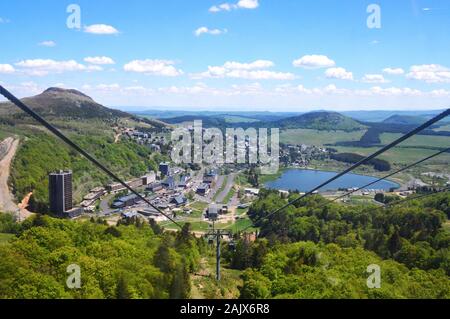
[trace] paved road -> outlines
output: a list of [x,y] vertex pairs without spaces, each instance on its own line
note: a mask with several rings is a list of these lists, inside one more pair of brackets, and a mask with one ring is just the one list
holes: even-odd
[[111,208],[110,209],[109,202],[114,196],[115,195],[109,195],[105,196],[101,199],[99,207],[100,209],[101,214],[109,214],[116,210]]

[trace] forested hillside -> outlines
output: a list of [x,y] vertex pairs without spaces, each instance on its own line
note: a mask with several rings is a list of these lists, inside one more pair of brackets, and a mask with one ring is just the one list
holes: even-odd
[[[253,244],[242,239],[238,244],[235,253],[229,252],[225,254],[233,268],[246,270],[243,276],[244,284],[241,290],[241,298],[450,298],[450,254],[449,250],[450,234],[448,228],[444,227],[450,215],[450,193],[440,194],[427,199],[413,201],[409,204],[385,209],[375,206],[349,206],[335,203],[326,205],[327,200],[319,196],[311,197],[301,201],[280,213],[264,218],[266,214],[281,207],[289,199],[283,198],[276,192],[264,191],[260,199],[251,206],[248,214],[255,220],[262,220],[257,223],[261,230],[260,239]],[[382,289],[368,289],[366,283],[368,276],[366,269],[371,264],[380,265],[382,273]],[[290,200],[294,199],[296,195],[292,195]]]
[[[261,234],[254,243],[243,238],[237,241],[236,249],[223,242],[223,266],[241,271],[242,283],[235,282],[242,298],[450,298],[449,231],[442,226],[450,214],[450,194],[441,194],[400,207],[384,210],[374,206],[350,206],[331,204],[322,209],[324,199],[319,196],[302,201],[285,212],[266,219],[259,223]],[[10,239],[0,241],[0,298],[189,298],[191,291],[191,276],[199,271],[201,260],[208,256],[211,249],[204,238],[194,239],[189,223],[178,233],[166,233],[154,223],[148,224],[135,220],[118,222],[117,226],[109,226],[101,220],[81,221],[65,221],[39,215],[20,224],[16,223],[11,215],[0,215],[0,233]],[[249,214],[255,219],[284,204],[287,198],[282,198],[275,192],[263,191],[261,199],[251,206]],[[75,263],[81,267],[83,284],[79,291],[66,288],[67,266]],[[381,289],[368,289],[367,282],[369,275],[367,268],[373,265],[379,266],[381,271]],[[205,281],[214,281],[211,275]]]
[[[30,204],[30,210],[42,213],[48,213],[48,173],[56,170],[65,169],[73,170],[75,193],[78,201],[90,189],[96,186],[104,185],[108,180],[107,176],[96,168],[84,158],[52,136],[43,132],[35,132],[26,135],[14,161],[10,180],[16,197],[20,199],[30,192],[34,192]],[[139,177],[151,170],[157,170],[157,163],[150,157],[151,153],[149,149],[134,142],[123,140],[118,143],[114,143],[114,139],[106,135],[98,135],[76,134],[70,134],[74,141],[123,178]]]
[[[75,298],[107,298],[111,299],[146,298],[188,298],[190,294],[190,285],[189,273],[195,271],[198,266],[199,259],[204,244],[190,235],[188,227],[178,234],[172,233],[161,234],[161,230],[157,226],[151,227],[147,224],[136,222],[130,225],[108,226],[101,221],[79,222],[60,220],[39,216],[25,222],[19,226],[12,221],[10,215],[0,215],[0,232],[14,233],[15,237],[7,245],[0,245],[0,299],[9,298],[20,299]],[[73,264],[80,266],[82,284],[80,289],[68,289],[66,283],[68,276],[67,267]]]
[[[383,260],[375,254],[361,248],[344,248],[335,244],[314,244],[309,241],[277,246],[265,257],[263,262],[258,269],[247,269],[243,275],[244,283],[241,289],[241,298],[315,299],[360,299],[425,298],[450,298],[450,285],[447,277],[443,271],[425,271],[417,269],[410,270],[402,264],[389,260]],[[381,269],[381,289],[369,289],[367,285],[368,272],[366,267],[377,264]]]

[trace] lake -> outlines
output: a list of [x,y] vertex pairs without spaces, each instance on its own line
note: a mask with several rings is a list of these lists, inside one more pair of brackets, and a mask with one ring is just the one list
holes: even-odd
[[[283,175],[276,180],[265,183],[265,187],[270,189],[285,190],[297,190],[301,192],[306,192],[318,186],[327,180],[337,175],[338,173],[322,171],[299,169],[289,169],[283,173]],[[319,191],[332,191],[344,188],[358,188],[368,184],[377,180],[379,178],[355,174],[347,174],[329,184]],[[370,189],[385,190],[389,190],[392,188],[398,188],[401,186],[393,181],[384,180],[386,181],[381,181],[368,187]]]

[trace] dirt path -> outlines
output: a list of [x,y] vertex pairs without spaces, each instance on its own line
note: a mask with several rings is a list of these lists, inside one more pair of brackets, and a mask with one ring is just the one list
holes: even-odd
[[120,140],[121,135],[122,137],[122,133],[119,133],[115,135],[114,139],[114,143],[117,144]]
[[7,212],[15,212],[18,210],[18,206],[14,203],[12,194],[10,193],[8,185],[8,180],[10,173],[10,166],[14,157],[18,147],[19,141],[12,138],[8,138],[0,143],[0,211]]
[[0,143],[0,211],[2,212],[19,213],[19,219],[23,220],[29,217],[32,213],[26,210],[28,203],[31,194],[25,197],[22,202],[19,206],[14,202],[14,198],[9,189],[8,182],[10,171],[11,164],[13,160],[19,145],[19,140],[10,137],[6,139]]

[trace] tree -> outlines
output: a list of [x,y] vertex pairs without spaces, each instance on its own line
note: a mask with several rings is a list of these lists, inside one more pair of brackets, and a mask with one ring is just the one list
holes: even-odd
[[131,294],[129,290],[128,283],[128,282],[125,277],[123,275],[119,277],[119,278],[116,289],[116,298],[119,299],[131,299]]
[[390,252],[391,256],[394,256],[401,248],[401,238],[400,236],[398,227],[397,226],[394,232],[389,239],[387,243],[389,252]]

